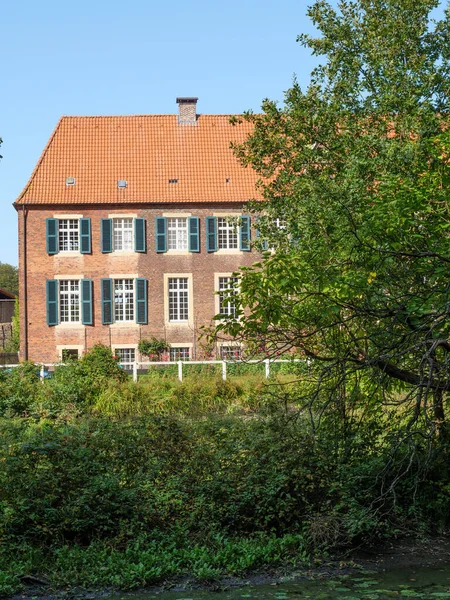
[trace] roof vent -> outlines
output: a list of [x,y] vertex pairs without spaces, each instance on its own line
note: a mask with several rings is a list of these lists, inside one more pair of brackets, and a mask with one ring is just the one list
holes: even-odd
[[178,183],[178,179],[169,179],[169,184],[174,184]]
[[127,180],[118,180],[117,184],[118,188],[127,188]]
[[179,106],[178,121],[179,124],[196,124],[197,120],[196,105],[198,98],[192,97],[180,97],[175,99]]
[[75,177],[66,177],[66,186],[74,186],[76,182],[76,181]]

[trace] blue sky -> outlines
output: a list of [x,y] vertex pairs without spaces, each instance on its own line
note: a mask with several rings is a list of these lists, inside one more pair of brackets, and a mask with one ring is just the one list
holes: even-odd
[[2,216],[0,223],[0,261],[17,265],[17,215],[11,205],[23,188],[61,115],[85,115],[177,113],[176,96],[197,96],[199,113],[238,113],[248,109],[258,110],[264,97],[283,100],[283,91],[290,86],[294,72],[306,86],[312,62],[308,52],[296,42],[297,33],[313,29],[306,16],[307,0],[271,0],[264,2],[253,0],[196,0],[147,1],[85,0],[67,2],[60,0],[17,0],[3,3],[0,9],[2,48],[0,63],[0,137],[4,140],[0,150],[0,197]]
[[16,0],[2,3],[0,14],[2,45],[0,64],[0,135],[2,139],[0,169],[0,261],[17,265],[17,216],[11,205],[23,188],[61,115],[85,115],[177,113],[175,98],[179,96],[197,96],[199,113],[239,113],[247,109],[259,110],[263,98],[267,97],[281,101],[295,73],[301,85],[306,87],[314,61],[307,50],[296,43],[297,33],[314,31],[305,11],[313,0],[228,0],[222,3],[215,0],[157,0],[127,0],[79,0],[72,2],[61,0]]

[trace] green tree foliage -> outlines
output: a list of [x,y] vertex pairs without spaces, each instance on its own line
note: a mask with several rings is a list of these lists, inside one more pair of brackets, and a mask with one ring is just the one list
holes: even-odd
[[18,295],[19,291],[18,268],[12,265],[5,263],[0,262],[0,288],[11,293]]
[[269,248],[260,263],[242,271],[240,286],[240,314],[247,317],[217,325],[219,333],[225,331],[271,353],[295,350],[310,361],[310,385],[304,395],[308,406],[320,396],[335,407],[344,400],[343,427],[348,406],[366,406],[371,399],[402,403],[408,417],[407,430],[430,434],[443,430],[445,398],[450,387],[449,299],[450,227],[448,200],[450,137],[448,126],[450,50],[450,17],[448,9],[440,21],[430,21],[430,12],[438,6],[438,0],[343,0],[336,10],[325,0],[316,0],[308,13],[321,36],[300,35],[298,41],[324,60],[312,73],[310,86],[304,91],[296,82],[286,93],[284,107],[265,99],[262,114],[247,113],[243,118],[254,124],[253,135],[234,150],[244,165],[253,167],[261,176],[260,188],[265,200],[252,208],[263,215],[259,220],[259,249]]

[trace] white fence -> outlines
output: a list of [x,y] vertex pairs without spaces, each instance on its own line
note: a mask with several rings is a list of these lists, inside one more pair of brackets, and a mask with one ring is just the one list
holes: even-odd
[[[263,360],[230,360],[192,361],[138,362],[121,362],[120,364],[126,371],[132,371],[133,381],[137,381],[138,375],[138,370],[144,368],[148,370],[155,366],[167,367],[177,365],[178,380],[183,381],[184,372],[185,368],[191,365],[221,365],[222,369],[222,379],[227,380],[227,366],[237,364],[264,364],[264,370],[266,379],[270,377],[271,365],[275,363],[290,363],[305,362],[301,359],[265,359]],[[64,363],[58,363],[56,364],[41,364],[40,369],[40,375],[41,381],[49,376],[49,367],[55,367],[60,366]],[[0,366],[0,368],[13,368],[18,366],[17,364],[11,365]]]

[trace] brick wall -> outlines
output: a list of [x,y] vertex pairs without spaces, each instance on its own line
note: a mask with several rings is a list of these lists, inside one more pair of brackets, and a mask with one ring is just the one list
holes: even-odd
[[[207,253],[206,245],[205,217],[216,213],[243,214],[242,206],[225,204],[210,206],[192,204],[172,205],[131,206],[95,206],[66,208],[45,208],[33,207],[29,210],[27,220],[27,299],[28,321],[28,358],[33,361],[52,362],[59,360],[57,347],[66,345],[88,349],[99,342],[112,347],[116,345],[137,344],[139,339],[154,336],[165,339],[170,343],[193,344],[194,354],[199,356],[198,336],[200,327],[210,325],[215,312],[215,273],[231,273],[240,266],[251,265],[257,258],[254,252],[222,252]],[[114,275],[135,275],[148,279],[148,325],[124,324],[102,325],[100,279]],[[63,324],[49,327],[46,322],[46,280],[70,275],[93,279],[94,324],[90,326]],[[46,219],[63,214],[83,215],[91,220],[92,254],[62,254],[51,255],[46,254]],[[102,254],[100,246],[100,219],[110,217],[114,214],[127,214],[147,219],[147,253],[120,253]],[[156,254],[154,217],[182,213],[200,217],[200,252],[183,254],[171,253]],[[192,274],[193,288],[193,324],[168,325],[164,318],[164,273],[181,274]],[[19,210],[19,237],[20,297],[24,298],[23,218]],[[23,301],[20,306],[21,314],[21,358],[24,359],[25,306]]]

